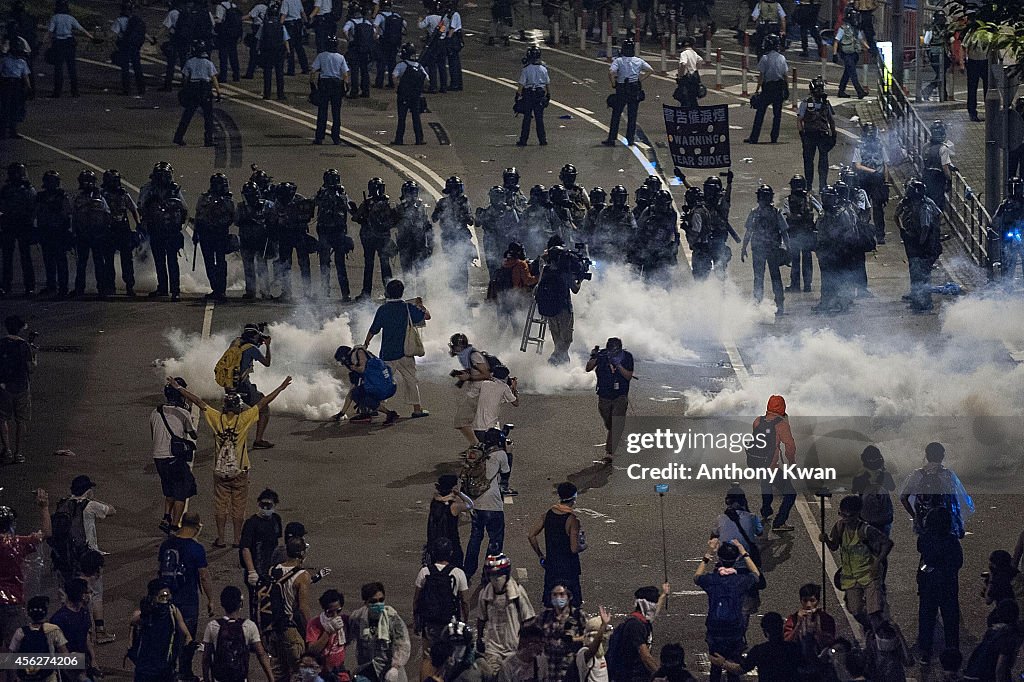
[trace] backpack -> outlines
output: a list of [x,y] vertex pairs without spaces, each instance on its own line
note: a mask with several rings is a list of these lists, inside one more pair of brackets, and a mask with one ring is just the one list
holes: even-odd
[[299,228],[303,227],[313,220],[315,212],[315,203],[312,199],[296,195],[290,204],[288,214],[290,225]]
[[709,636],[715,633],[729,633],[742,632],[743,624],[742,603],[743,605],[744,594],[734,589],[728,589],[718,585],[709,596],[709,608],[706,623]]
[[179,232],[186,220],[188,213],[179,195],[175,194],[157,202],[154,206],[152,232],[158,232],[164,234]]
[[832,130],[830,125],[831,117],[828,111],[828,105],[826,101],[821,101],[813,99],[808,99],[803,120],[804,126],[804,131],[809,134],[828,136],[832,134]]
[[369,53],[373,47],[374,29],[373,24],[365,19],[354,24],[352,41],[349,46],[349,49],[356,53],[364,55]]
[[189,6],[180,13],[174,28],[174,36],[179,42],[187,45],[197,41],[208,40],[214,35],[214,26],[209,12],[203,7]]
[[883,524],[892,523],[894,517],[892,500],[889,493],[881,484],[869,484],[860,495],[862,502],[861,517],[870,524]]
[[283,50],[284,44],[284,26],[278,22],[274,21],[264,21],[260,30],[259,49],[265,61],[269,59],[272,63],[274,58]]
[[140,609],[143,615],[138,626],[132,628],[131,643],[125,657],[134,662],[136,673],[163,679],[173,670],[178,656],[178,634],[172,605],[153,605],[148,598],[143,600]]
[[244,632],[244,619],[230,619],[225,617],[218,620],[220,626],[212,658],[212,667],[213,678],[218,682],[245,682],[248,674],[250,655],[249,647]]
[[24,376],[26,371],[24,357],[20,350],[22,342],[14,339],[5,338],[0,340],[0,384],[20,376]]
[[230,197],[206,195],[201,201],[200,206],[197,210],[196,219],[201,222],[211,227],[228,227],[234,222],[235,212],[235,206]]
[[627,625],[630,619],[634,619],[642,624],[644,623],[631,614],[623,624],[618,626],[613,629],[609,638],[605,656],[607,664],[608,678],[615,681],[630,679],[629,660],[624,649],[624,639],[626,635]]
[[145,42],[146,36],[146,25],[143,19],[135,14],[129,17],[119,42],[121,47],[133,52],[139,50]]
[[914,496],[914,521],[915,529],[923,530],[926,516],[932,509],[941,508],[946,508],[952,513],[952,488],[946,469],[937,469],[923,472],[917,491],[910,491]]
[[[765,467],[770,465],[777,448],[777,439],[776,428],[783,418],[779,417],[774,419],[761,418],[757,426],[753,429],[754,443],[746,450],[748,467]],[[759,440],[758,436],[763,436]]]
[[509,377],[510,373],[509,369],[505,366],[499,358],[486,352],[480,351],[480,353],[486,361],[493,377],[503,380],[507,379]]
[[214,464],[214,472],[217,477],[228,479],[234,478],[242,473],[239,456],[236,450],[235,440],[237,435],[233,428],[225,428],[224,423],[224,415],[220,414],[222,432],[216,436],[218,447]]
[[248,343],[243,343],[240,338],[235,338],[216,363],[214,371],[216,384],[224,388],[235,388],[247,375],[241,375],[241,364],[244,351],[254,346]]
[[219,37],[230,40],[238,40],[241,36],[243,32],[243,19],[241,10],[235,5],[226,9],[225,16],[220,25]]
[[780,7],[777,2],[762,1],[757,4],[760,9],[759,20],[767,24],[779,23],[780,19],[780,15],[779,11]]
[[[569,305],[569,294],[562,271],[547,264],[540,273],[540,279],[534,290],[537,311],[542,317],[554,316],[558,314]],[[544,276],[550,269],[551,276]]]
[[368,360],[362,376],[362,386],[366,395],[378,401],[385,401],[396,393],[396,385],[392,376],[391,370],[384,362],[367,351]]
[[405,23],[401,15],[392,11],[389,15],[385,17],[383,24],[383,30],[380,42],[390,45],[397,45],[401,43],[402,37],[404,31]]
[[316,202],[318,226],[333,227],[345,227],[347,220],[348,208],[345,195],[332,189],[319,191]]
[[399,80],[397,88],[397,95],[400,100],[405,101],[409,101],[420,97],[424,87],[426,78],[426,73],[422,66],[405,61],[406,69]]
[[[28,626],[22,626],[23,638],[19,646],[17,654],[51,654],[55,653],[50,645],[50,641],[46,634],[45,629],[36,630]],[[29,668],[19,668],[16,675],[20,680],[31,681],[39,681],[48,679],[53,673],[51,669]]]
[[74,499],[69,497],[60,500],[51,518],[52,534],[49,541],[52,551],[51,555],[54,566],[58,571],[69,575],[77,569],[81,557],[89,550],[84,527],[84,510],[90,500]]
[[90,236],[98,236],[107,231],[111,223],[110,213],[101,196],[95,195],[82,200],[76,201],[74,220],[75,233]]
[[183,557],[180,539],[171,537],[162,544],[159,554],[159,578],[164,585],[171,590],[172,594],[176,593],[187,586],[186,578],[187,572]]
[[443,625],[449,622],[458,612],[459,604],[454,593],[456,583],[455,578],[451,575],[456,566],[449,564],[439,570],[435,564],[431,563],[427,567],[428,572],[420,592],[417,607],[417,620],[420,627],[426,624]]
[[299,566],[295,566],[277,577],[272,576],[261,580],[257,588],[256,600],[258,608],[258,625],[261,633],[278,632],[283,632],[292,624],[287,614],[285,591],[285,583],[303,569]]
[[490,279],[486,296],[486,300],[493,300],[497,298],[500,293],[509,290],[513,288],[513,278],[511,268],[499,267]]
[[487,477],[487,463],[491,455],[478,448],[472,448],[468,453],[460,471],[461,490],[472,499],[477,499],[489,490],[494,479],[498,474],[491,477]]

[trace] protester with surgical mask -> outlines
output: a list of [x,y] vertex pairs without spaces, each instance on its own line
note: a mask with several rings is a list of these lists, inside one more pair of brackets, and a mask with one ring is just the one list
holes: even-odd
[[337,589],[328,589],[320,596],[319,601],[322,611],[307,623],[305,634],[307,652],[323,658],[323,668],[329,675],[337,677],[338,673],[345,670],[345,663],[349,617],[342,611],[344,604],[344,597]]
[[498,682],[555,682],[549,675],[549,668],[545,652],[545,637],[543,629],[538,625],[532,622],[519,629],[519,645],[516,654],[505,661],[498,676]]
[[243,579],[249,589],[250,618],[256,619],[258,606],[256,590],[261,578],[269,577],[273,553],[283,535],[283,520],[274,510],[279,502],[279,495],[273,489],[264,489],[257,498],[257,512],[245,521],[242,527],[239,551],[240,566],[243,570]]
[[609,677],[614,682],[634,682],[647,681],[658,668],[658,664],[652,653],[653,630],[652,623],[659,614],[670,591],[670,584],[664,583],[661,590],[654,586],[640,587],[634,593],[634,610],[623,623],[615,628],[609,641],[608,648],[616,653],[609,660]]
[[580,682],[608,682],[609,678],[607,661],[605,657],[607,650],[607,638],[611,628],[610,623],[611,615],[604,606],[599,606],[599,615],[586,620],[584,636],[584,646],[576,653],[576,663]]
[[296,682],[325,682],[323,675],[324,669],[318,656],[309,652],[307,652],[301,656],[299,663],[299,674]]
[[519,645],[519,631],[524,622],[528,621],[536,615],[525,589],[512,577],[510,559],[504,554],[487,556],[484,569],[485,582],[479,593],[477,631],[477,652],[483,655],[482,661],[489,677],[495,677],[506,660],[515,655]]
[[578,651],[584,642],[585,617],[574,601],[574,596],[569,588],[561,584],[556,584],[549,593],[551,605],[540,614],[538,621],[544,632],[544,653],[548,660],[549,678],[552,682],[561,682],[565,680],[566,674]]
[[[713,657],[717,654],[729,660],[738,660],[747,646],[745,637],[748,619],[743,610],[744,596],[758,583],[760,571],[739,540],[734,538],[730,544],[720,543],[717,538],[712,538],[708,544],[710,551],[704,555],[695,572],[694,583],[708,594],[708,612],[706,623],[709,654]],[[723,668],[712,664],[710,680],[716,682],[720,680]],[[730,673],[730,679],[735,679]]]
[[350,632],[356,641],[357,658],[355,672],[382,682],[407,682],[405,667],[411,655],[411,643],[408,629],[396,610],[386,602],[384,585],[378,581],[362,585],[361,594],[364,605],[350,614]]

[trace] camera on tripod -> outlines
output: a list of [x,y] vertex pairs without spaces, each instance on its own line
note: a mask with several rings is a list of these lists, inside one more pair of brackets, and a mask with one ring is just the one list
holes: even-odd
[[589,271],[594,263],[589,256],[587,245],[582,242],[576,242],[573,250],[563,250],[558,267],[572,274],[577,281],[592,280],[593,273]]

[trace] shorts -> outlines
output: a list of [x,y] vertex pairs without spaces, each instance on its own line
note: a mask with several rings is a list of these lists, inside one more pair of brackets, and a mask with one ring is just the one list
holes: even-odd
[[464,393],[458,400],[454,420],[454,428],[459,429],[469,427],[473,427],[476,417],[479,393],[470,394]]
[[250,382],[246,381],[241,383],[237,387],[237,391],[243,402],[250,407],[254,407],[263,399],[264,395],[258,391],[256,385]]
[[11,393],[4,390],[0,389],[0,418],[7,420],[13,420],[21,424],[25,424],[29,422],[31,418],[31,395],[30,391],[25,391],[21,393]]
[[249,481],[248,470],[233,478],[224,478],[214,475],[214,513],[218,516],[229,516],[234,519],[244,518],[249,490]]
[[171,498],[179,502],[183,502],[197,495],[197,486],[195,478],[187,463],[179,459],[171,457],[154,459],[157,471],[160,477],[162,493],[165,498]]
[[866,585],[856,585],[843,591],[848,611],[855,617],[862,614],[871,615],[885,611],[885,596],[879,580],[874,580]]

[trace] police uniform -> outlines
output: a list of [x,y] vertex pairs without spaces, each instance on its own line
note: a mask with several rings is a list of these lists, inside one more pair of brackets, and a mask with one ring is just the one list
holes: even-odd
[[318,90],[319,100],[314,143],[322,143],[326,132],[327,115],[329,107],[332,120],[331,137],[335,144],[340,144],[341,120],[341,107],[345,77],[349,72],[349,68],[345,58],[336,52],[326,51],[317,55],[311,67],[313,72],[319,72]]
[[801,102],[798,111],[798,119],[804,123],[801,133],[804,173],[809,188],[813,186],[815,174],[815,157],[817,154],[818,183],[819,191],[828,185],[829,153],[836,143],[836,127],[834,121],[834,109],[825,97],[816,97],[812,95]]
[[590,209],[590,200],[587,191],[581,185],[575,184],[570,185],[565,185],[566,192],[570,203],[569,207],[572,217],[573,222],[578,226],[582,225]]
[[423,268],[433,253],[434,237],[433,226],[427,215],[423,202],[417,198],[413,201],[408,201],[408,197],[404,197],[395,207],[397,216],[396,235],[395,239],[400,263],[404,275],[408,277],[417,275]]
[[333,9],[334,0],[315,0],[312,21],[315,35],[316,49],[319,54],[327,50],[327,38],[336,34],[337,28],[337,19]]
[[314,200],[317,210],[317,235],[319,243],[319,264],[322,292],[325,297],[329,297],[331,289],[331,257],[333,256],[340,291],[343,301],[350,300],[350,288],[346,265],[347,254],[353,250],[354,245],[347,233],[347,221],[350,208],[350,201],[343,188],[323,186],[319,189]]
[[779,35],[785,38],[785,33],[782,29],[786,16],[785,10],[777,0],[761,0],[755,4],[750,17],[756,22],[757,28],[753,39],[755,44],[755,52],[758,59],[765,54],[763,46],[764,38],[769,35]]
[[0,139],[7,137],[18,138],[17,125],[25,119],[25,104],[30,84],[30,70],[26,61],[22,58],[13,54],[7,54],[0,61]]
[[823,42],[819,32],[818,25],[821,0],[796,0],[795,19],[799,27],[801,44],[801,57],[809,58],[808,45],[808,35],[814,38],[819,54],[823,47]]
[[427,43],[422,52],[421,57],[423,64],[430,78],[430,87],[426,92],[431,93],[435,92],[435,83],[439,92],[444,93],[448,88],[448,76],[447,69],[448,49],[445,42],[447,35],[446,17],[434,13],[426,16],[422,21],[418,22],[418,27],[426,32]]
[[[376,73],[374,86],[382,89],[386,75],[389,88],[394,86],[393,72],[396,65],[396,59],[399,52],[404,31],[407,24],[398,12],[391,10],[385,10],[378,13],[374,19],[374,23],[379,37],[377,43],[381,57],[376,60]],[[393,29],[388,29],[388,25],[395,26],[397,21],[401,21],[401,29],[396,36]]]
[[292,297],[291,271],[293,250],[299,265],[304,297],[311,298],[312,292],[310,258],[303,242],[308,230],[308,222],[301,213],[303,203],[309,201],[297,192],[292,199],[286,203],[277,200],[271,213],[271,231],[277,235],[278,247],[278,257],[275,263],[275,275],[281,286],[281,295],[285,300]]
[[749,214],[745,224],[745,231],[742,248],[744,252],[750,243],[753,272],[753,295],[755,302],[760,303],[763,297],[765,267],[767,266],[771,281],[777,312],[781,313],[784,309],[784,287],[781,276],[780,243],[788,252],[789,245],[787,224],[779,209],[769,206],[756,206]]
[[245,74],[243,76],[244,79],[252,79],[259,61],[258,56],[258,49],[257,35],[267,16],[268,6],[263,2],[257,2],[252,8],[248,14],[251,21],[251,34],[247,37],[245,41],[249,49],[249,59]]
[[398,81],[397,92],[397,126],[394,144],[400,145],[404,143],[405,122],[407,114],[411,114],[416,145],[425,144],[421,119],[421,101],[425,83],[429,82],[429,77],[425,69],[419,62],[412,60],[402,60],[394,69],[392,77]]
[[876,243],[885,244],[886,230],[884,208],[889,198],[889,192],[885,178],[885,169],[888,163],[887,152],[877,136],[874,140],[866,139],[855,149],[852,159],[854,165],[861,165],[874,171],[857,170],[858,183],[868,194],[872,207]]
[[476,224],[481,227],[483,254],[491,279],[501,266],[506,248],[517,233],[520,221],[518,213],[501,200],[496,206],[493,202],[488,207],[477,209]]
[[35,189],[27,179],[22,179],[16,182],[7,181],[0,189],[0,247],[2,247],[2,290],[10,293],[13,280],[13,257],[16,245],[19,252],[24,288],[27,295],[33,293],[35,288],[35,276],[30,245],[34,242],[33,222],[36,194]]
[[257,42],[262,61],[263,77],[263,99],[270,99],[272,74],[276,80],[277,100],[286,100],[284,89],[284,63],[287,47],[293,40],[286,27],[270,17],[257,30]]
[[782,110],[785,98],[786,80],[788,73],[788,64],[784,56],[777,51],[772,50],[765,53],[758,62],[757,68],[761,75],[761,104],[757,107],[750,136],[744,141],[753,144],[757,144],[768,105],[772,106],[773,116],[770,138],[772,143],[777,142],[780,133]]
[[284,25],[292,38],[289,42],[289,49],[287,55],[287,75],[291,76],[295,74],[295,62],[296,56],[303,74],[308,74],[309,69],[307,56],[302,41],[305,14],[303,9],[301,0],[281,0],[280,14],[284,19]]
[[[115,37],[116,52],[118,63],[121,69],[122,94],[130,95],[130,85],[129,68],[133,71],[137,93],[141,95],[145,93],[145,79],[141,67],[141,56],[140,51],[143,43],[129,42],[129,38],[136,38],[128,35],[128,28],[133,17],[136,22],[142,22],[141,18],[121,15],[111,23],[111,32]],[[142,23],[143,31],[146,24]]]
[[176,31],[177,23],[181,13],[179,9],[172,7],[165,16],[162,25],[169,35],[169,40],[160,47],[165,56],[166,62],[162,91],[171,91],[176,68],[183,66],[188,54],[188,46],[186,40],[179,37]]
[[67,295],[69,278],[67,253],[71,243],[71,219],[73,208],[70,197],[64,189],[59,187],[53,190],[44,189],[36,194],[34,214],[38,237],[42,252],[46,277],[46,286],[40,293],[57,295],[63,297]]
[[79,96],[76,59],[76,41],[74,37],[74,31],[86,32],[78,20],[66,13],[56,13],[51,18],[48,25],[48,31],[51,35],[55,60],[54,69],[54,84],[52,97],[61,97],[64,79],[63,69],[66,64],[72,96]]
[[670,207],[668,211],[663,211],[653,206],[646,209],[637,221],[636,233],[627,250],[627,261],[639,269],[645,281],[660,280],[666,277],[665,270],[675,262],[678,244],[678,216],[675,210]]
[[847,83],[851,81],[859,98],[865,97],[866,92],[859,82],[856,67],[859,59],[860,49],[864,39],[863,33],[844,21],[842,25],[836,34],[834,44],[839,46],[839,54],[844,70],[838,88],[838,97],[847,97],[846,91]]
[[560,235],[562,230],[562,222],[558,217],[550,204],[544,204],[531,198],[520,218],[518,232],[516,240],[523,244],[525,252],[531,256],[539,255],[544,252],[549,238],[556,234]]
[[239,228],[239,241],[245,284],[243,298],[250,299],[255,298],[257,294],[266,299],[272,298],[271,287],[272,283],[267,264],[268,258],[273,258],[274,250],[271,244],[268,223],[275,204],[271,201],[260,199],[252,204],[245,200],[238,203],[235,221]]
[[550,80],[547,68],[542,64],[529,64],[522,69],[519,79],[519,83],[522,89],[523,118],[518,146],[525,146],[529,137],[531,120],[536,119],[536,131],[539,145],[547,145],[544,121],[544,111],[547,101],[547,90]]
[[1000,248],[999,259],[1001,264],[1000,275],[1006,288],[1013,288],[1015,272],[1019,262],[1024,269],[1024,245],[1021,238],[1024,233],[1024,202],[1011,196],[1001,202],[992,218],[991,228],[998,237]]
[[615,78],[616,83],[612,109],[609,135],[605,142],[608,146],[616,143],[622,111],[626,109],[627,117],[626,142],[630,145],[634,144],[637,114],[643,91],[639,76],[645,71],[654,71],[648,62],[638,57],[624,57],[620,56],[613,61],[610,67],[610,72]]
[[229,66],[231,70],[233,81],[238,82],[240,70],[238,52],[238,42],[241,35],[229,34],[225,26],[225,21],[229,11],[234,10],[240,13],[238,6],[231,0],[223,0],[214,6],[214,17],[216,30],[216,42],[218,51],[220,72],[226,80]]
[[873,24],[873,12],[877,9],[879,4],[878,0],[853,0],[852,4],[858,13],[858,21],[860,29],[862,30],[866,41],[873,50],[875,46],[875,32]]
[[816,312],[844,312],[850,309],[853,300],[852,289],[855,275],[852,271],[856,250],[853,237],[856,233],[856,218],[851,210],[833,210],[825,209],[815,224],[816,236],[816,249],[821,279],[819,304],[814,308]]
[[181,232],[188,215],[183,193],[175,182],[168,185],[159,185],[151,181],[141,188],[138,204],[148,233],[157,277],[157,289],[149,296],[164,296],[170,293],[174,301],[180,296],[180,273],[177,253],[183,248],[183,236]]
[[795,292],[800,291],[802,282],[802,291],[807,292],[811,291],[813,278],[813,253],[815,246],[815,225],[817,217],[822,211],[822,207],[808,190],[802,194],[793,193],[783,202],[782,213],[787,222],[790,250],[791,273],[789,290]]
[[448,195],[442,196],[438,201],[431,216],[432,222],[438,223],[440,240],[449,269],[449,286],[458,294],[465,296],[468,292],[469,268],[476,254],[472,242],[472,233],[468,227],[473,224],[472,213],[468,199],[463,193],[455,197]]
[[206,192],[199,197],[195,213],[195,230],[193,239],[201,248],[206,274],[211,287],[211,297],[218,301],[226,300],[227,274],[226,256],[228,251],[229,229],[235,219],[235,208],[231,193],[217,194]]
[[937,205],[940,210],[944,210],[946,205],[946,192],[949,187],[950,181],[945,171],[945,167],[951,163],[951,157],[953,153],[953,144],[948,141],[930,141],[923,149],[923,163],[924,169],[923,178],[927,191],[928,197]]
[[924,43],[926,47],[930,65],[934,73],[934,79],[925,85],[921,92],[921,97],[926,101],[930,99],[933,92],[941,86],[942,92],[941,100],[948,100],[948,84],[945,72],[950,70],[953,61],[950,53],[949,44],[952,38],[951,30],[946,24],[941,25],[933,23],[932,27],[925,32]]
[[136,245],[130,221],[130,216],[138,218],[137,208],[134,200],[126,189],[122,187],[115,190],[102,190],[102,195],[110,210],[111,216],[111,238],[105,258],[105,263],[108,270],[107,279],[111,282],[115,280],[114,267],[114,253],[118,252],[120,256],[121,276],[129,296],[134,295],[135,278],[134,273],[134,249]]
[[444,43],[446,47],[448,66],[450,79],[449,84],[449,89],[455,91],[463,91],[463,78],[460,53],[464,44],[461,17],[459,11],[452,11],[448,22],[446,38]]
[[197,109],[202,109],[204,121],[204,146],[213,146],[213,87],[218,71],[212,62],[208,58],[196,56],[188,60],[182,70],[183,85],[185,102],[180,120],[173,139],[174,144],[184,145],[184,136]]
[[375,28],[373,22],[360,16],[351,19],[344,25],[343,30],[349,41],[346,53],[347,60],[351,70],[351,86],[350,97],[370,97],[369,65],[374,47]]
[[729,215],[731,208],[731,195],[732,183],[730,182],[725,189],[724,195],[715,203],[707,204],[712,226],[711,238],[712,242],[712,266],[720,278],[724,279],[727,267],[732,257],[732,252],[728,244],[730,236],[736,242],[741,241],[729,221]]
[[596,228],[593,238],[594,249],[592,256],[603,261],[620,263],[625,260],[626,250],[637,232],[637,225],[635,217],[628,205],[618,206],[612,204],[605,207],[598,216]]
[[916,312],[924,312],[932,309],[931,272],[935,262],[942,253],[940,229],[941,219],[941,210],[926,196],[917,201],[902,200],[897,209],[900,218],[901,232],[908,261],[911,290],[910,308]]
[[113,268],[108,268],[106,260],[111,251],[109,247],[112,241],[110,208],[97,188],[78,193],[73,201],[72,227],[74,232],[76,253],[76,274],[74,292],[77,297],[85,293],[88,261],[91,253],[97,290],[100,298],[114,293]]
[[708,209],[702,204],[693,207],[689,212],[686,231],[688,243],[692,252],[692,260],[691,267],[694,280],[701,281],[707,279],[712,270],[713,262],[713,229],[711,215]]
[[393,279],[389,256],[385,254],[385,248],[391,237],[391,232],[397,221],[397,215],[394,209],[390,206],[388,197],[385,195],[380,197],[371,197],[363,201],[353,218],[360,224],[360,239],[364,256],[364,267],[362,289],[359,297],[368,297],[372,295],[372,284],[375,256],[379,260],[382,285]]

